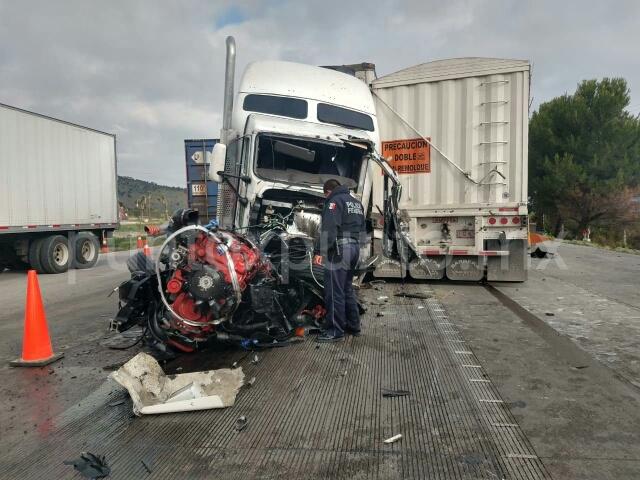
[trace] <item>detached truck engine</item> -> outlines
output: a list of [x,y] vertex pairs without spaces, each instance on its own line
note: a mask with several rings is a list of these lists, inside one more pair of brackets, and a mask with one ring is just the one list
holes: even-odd
[[324,316],[322,288],[314,279],[316,274],[304,255],[300,258],[293,250],[289,256],[287,246],[277,254],[265,254],[263,248],[246,236],[218,228],[215,221],[203,226],[199,224],[197,212],[189,209],[177,210],[166,232],[168,236],[161,249],[158,263],[154,262],[140,251],[127,262],[132,278],[119,286],[120,310],[111,328],[121,332],[137,325],[142,326],[147,341],[161,349],[168,348],[185,352],[191,352],[213,342],[226,342],[248,347],[264,343],[283,342],[292,336],[296,329],[304,325],[319,326],[317,322]]

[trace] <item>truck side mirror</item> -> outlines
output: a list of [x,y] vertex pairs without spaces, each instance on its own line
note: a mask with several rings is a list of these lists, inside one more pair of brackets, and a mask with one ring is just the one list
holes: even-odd
[[210,156],[209,168],[208,173],[209,173],[209,177],[213,182],[220,183],[222,182],[222,178],[218,174],[219,171],[224,171],[225,167],[226,155],[227,149],[226,145],[220,143],[214,144],[213,150]]

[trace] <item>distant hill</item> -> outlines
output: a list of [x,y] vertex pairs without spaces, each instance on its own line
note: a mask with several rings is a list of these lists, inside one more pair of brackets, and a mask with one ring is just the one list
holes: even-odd
[[144,181],[125,176],[118,176],[118,198],[128,212],[137,211],[136,206],[136,201],[151,192],[151,200],[152,210],[160,212],[164,212],[164,205],[158,199],[163,194],[169,204],[167,207],[169,214],[178,208],[187,206],[187,192],[186,188],[173,187],[160,185],[153,182]]

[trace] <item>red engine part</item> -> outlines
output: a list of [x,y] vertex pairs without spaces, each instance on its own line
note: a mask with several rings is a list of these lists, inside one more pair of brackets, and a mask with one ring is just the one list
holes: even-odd
[[[266,264],[263,260],[260,251],[244,240],[237,236],[228,232],[220,232],[219,234],[227,244],[230,256],[242,291],[246,288],[246,282]],[[226,254],[220,245],[212,241],[206,235],[201,234],[190,248],[190,254],[192,258],[202,263],[211,265],[223,274],[224,278],[227,283],[232,284],[232,280]]]
[[[231,270],[226,254],[222,247],[205,234],[200,234],[188,250],[189,264],[177,270],[167,284],[167,291],[171,294],[176,296],[172,305],[174,312],[186,320],[200,324],[203,326],[188,325],[174,317],[171,321],[172,326],[186,336],[194,340],[203,339],[215,332],[215,327],[209,323],[213,316],[212,309],[208,307],[209,301],[216,301],[223,309],[227,302],[227,294],[218,298],[209,298],[205,300],[200,305],[196,305],[197,298],[190,290],[188,282],[193,262],[204,265],[209,265],[219,272],[226,284],[225,293],[233,290],[233,284]],[[241,292],[246,288],[248,282],[258,271],[270,271],[270,265],[268,261],[264,261],[260,251],[242,238],[228,232],[218,232],[219,237],[224,240],[233,263],[233,269],[236,273]],[[169,339],[169,343],[185,351],[193,351],[193,349]]]
[[179,315],[187,320],[205,323],[209,321],[211,316],[210,311],[204,312],[196,307],[194,298],[184,291],[176,297],[172,306],[173,310]]
[[181,271],[177,270],[174,275],[171,279],[167,284],[167,291],[172,294],[176,294],[179,293],[183,286],[184,281],[186,280],[182,275]]

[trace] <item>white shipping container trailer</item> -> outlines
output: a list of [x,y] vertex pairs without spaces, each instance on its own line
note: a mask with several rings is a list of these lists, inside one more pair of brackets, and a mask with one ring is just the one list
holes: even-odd
[[[381,245],[383,232],[377,227],[374,242],[379,257],[374,275],[381,277],[400,277],[408,273],[413,277],[439,279],[445,276],[454,280],[481,280],[486,272],[487,280],[524,281],[527,277],[527,166],[530,65],[529,61],[485,58],[463,58],[431,62],[413,67],[370,81],[375,103],[381,141],[381,155],[389,160],[398,173],[403,187],[400,208],[404,210],[413,243],[429,265],[429,272],[415,260],[408,265],[383,257]],[[383,176],[377,166],[373,188],[373,206],[382,205]],[[373,222],[379,228],[382,222]]]
[[0,104],[0,220],[0,272],[7,268],[32,268],[41,273],[62,273],[72,266],[79,268],[90,268],[97,262],[101,242],[118,227],[116,156],[116,139],[113,135]]

